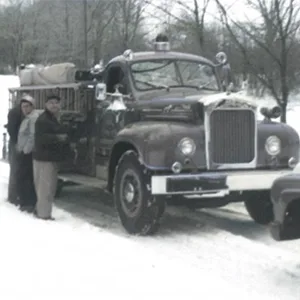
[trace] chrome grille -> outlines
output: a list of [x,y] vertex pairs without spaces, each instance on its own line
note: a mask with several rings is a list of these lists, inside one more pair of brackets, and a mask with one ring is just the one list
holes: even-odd
[[246,109],[217,109],[210,114],[210,152],[211,162],[215,164],[243,164],[252,162],[255,157],[256,121],[255,114],[252,110]]

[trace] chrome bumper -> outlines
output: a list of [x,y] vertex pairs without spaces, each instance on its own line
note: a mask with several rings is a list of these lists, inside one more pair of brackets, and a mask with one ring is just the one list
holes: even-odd
[[[291,169],[284,170],[274,170],[262,171],[258,170],[250,171],[241,171],[223,172],[191,174],[186,175],[184,174],[180,174],[163,176],[152,176],[151,181],[151,191],[153,195],[170,195],[174,194],[187,195],[201,195],[218,197],[227,195],[232,191],[266,190],[269,190],[276,179],[284,175],[290,174],[294,171]],[[170,188],[170,185],[175,186],[177,181],[177,187]]]

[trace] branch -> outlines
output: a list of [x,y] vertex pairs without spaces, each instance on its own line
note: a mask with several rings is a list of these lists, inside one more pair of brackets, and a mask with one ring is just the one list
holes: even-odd
[[[268,45],[266,45],[256,37],[258,29],[251,25],[250,24],[250,28],[254,31],[257,31],[253,33],[252,33],[246,28],[242,26],[237,22],[231,19],[229,20],[239,29],[244,33],[248,35],[256,44],[268,53],[270,57],[274,59],[274,60],[279,66],[281,65],[281,61],[280,60],[275,54],[271,52]],[[226,21],[226,25],[227,29],[230,28],[228,17],[227,13],[224,7],[220,2],[219,0],[215,0],[220,10]]]

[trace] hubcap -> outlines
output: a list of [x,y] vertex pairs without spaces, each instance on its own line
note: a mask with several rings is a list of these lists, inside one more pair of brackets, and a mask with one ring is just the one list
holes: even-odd
[[127,202],[132,203],[133,199],[134,201],[135,192],[133,184],[129,182],[127,182],[126,187],[125,185],[124,192],[125,198]]
[[142,192],[141,184],[140,180],[138,176],[133,170],[129,169],[123,173],[120,184],[120,199],[122,208],[125,213],[128,217],[133,217],[137,216],[140,211],[142,204]]

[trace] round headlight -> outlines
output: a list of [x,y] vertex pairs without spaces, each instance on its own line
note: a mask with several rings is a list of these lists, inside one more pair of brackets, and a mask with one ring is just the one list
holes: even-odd
[[271,155],[278,155],[281,151],[281,143],[280,139],[276,136],[271,136],[269,137],[268,137],[265,143],[265,148],[268,154]]
[[195,153],[196,147],[195,143],[192,139],[188,138],[184,138],[179,142],[178,147],[182,153],[183,154],[189,156],[193,155]]

